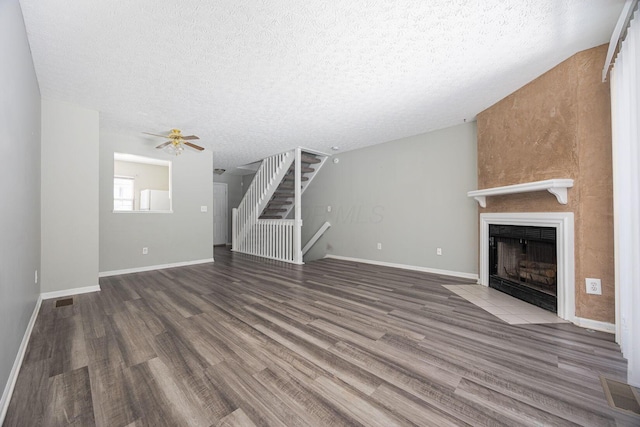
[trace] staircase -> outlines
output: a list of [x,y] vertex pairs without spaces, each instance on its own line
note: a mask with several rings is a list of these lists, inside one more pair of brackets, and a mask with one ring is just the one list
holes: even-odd
[[233,210],[232,235],[232,250],[239,252],[302,265],[301,224],[301,196],[313,179],[328,157],[328,155],[301,148],[296,149],[264,159],[238,208]]
[[[260,219],[286,219],[294,206],[295,194],[294,190],[295,174],[295,165],[292,164],[277,188],[273,196],[261,214]],[[301,192],[303,193],[317,171],[322,165],[323,159],[317,155],[306,152],[301,152]]]

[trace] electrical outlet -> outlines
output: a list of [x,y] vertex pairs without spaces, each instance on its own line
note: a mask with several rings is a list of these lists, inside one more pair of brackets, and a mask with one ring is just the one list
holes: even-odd
[[206,212],[208,211],[208,207],[206,206],[201,206],[200,209],[201,212]]
[[147,255],[148,253],[148,247],[143,247],[142,249],[142,253],[143,255]]
[[595,278],[587,278],[585,279],[586,285],[586,290],[587,294],[601,295],[602,294],[601,283],[601,279]]
[[332,210],[332,207],[330,206],[331,205],[327,206],[327,211],[329,214]]
[[381,243],[377,243],[377,248],[378,250],[382,250],[382,245]]
[[437,248],[436,250],[436,254],[439,256],[443,255],[442,254],[442,248]]

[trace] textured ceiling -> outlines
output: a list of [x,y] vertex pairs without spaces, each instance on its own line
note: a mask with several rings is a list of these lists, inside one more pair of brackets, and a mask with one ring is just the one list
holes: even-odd
[[608,42],[624,0],[353,0],[345,1],[221,0],[139,0],[135,1],[21,0],[42,97],[72,102],[101,112],[101,130],[139,136],[141,131],[162,132],[174,127],[199,135],[203,146],[214,151],[214,167],[231,168],[298,146],[329,152],[332,145],[347,150],[397,139],[464,122],[578,51]]

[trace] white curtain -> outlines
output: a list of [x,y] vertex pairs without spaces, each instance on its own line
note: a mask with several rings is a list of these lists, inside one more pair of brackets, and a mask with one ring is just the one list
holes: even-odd
[[616,301],[617,339],[628,362],[628,383],[640,388],[640,144],[639,140],[640,86],[640,26],[637,9],[633,16],[610,75],[612,107],[614,194],[615,253],[616,263]]

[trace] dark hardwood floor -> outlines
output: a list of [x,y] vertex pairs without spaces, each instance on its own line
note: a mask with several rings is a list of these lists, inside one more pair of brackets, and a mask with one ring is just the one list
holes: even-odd
[[444,284],[469,283],[461,279],[335,260],[321,260],[299,267],[231,253],[216,247],[215,263],[100,279],[102,292],[75,296],[73,305],[55,308],[55,300],[43,301],[5,421],[4,426],[266,426],[389,426],[398,425],[439,426],[639,425],[639,420],[609,408],[598,375],[625,381],[627,366],[610,334],[589,332],[570,324],[526,325],[511,326],[440,286]]

